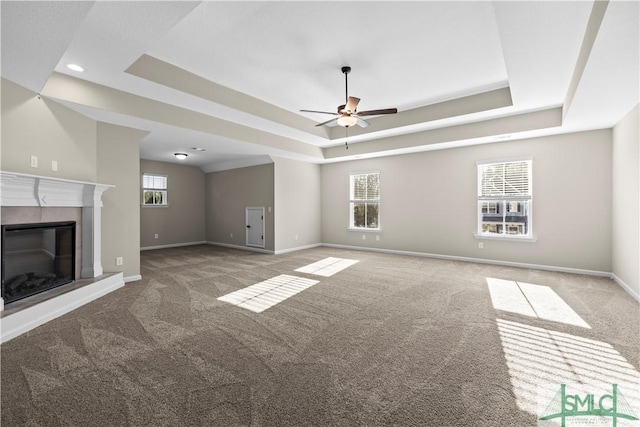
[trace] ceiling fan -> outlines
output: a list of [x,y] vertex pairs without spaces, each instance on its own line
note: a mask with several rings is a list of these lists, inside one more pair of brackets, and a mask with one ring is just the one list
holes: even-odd
[[321,126],[326,125],[331,126],[336,124],[347,128],[356,125],[363,127],[367,127],[369,123],[360,117],[367,116],[393,114],[397,113],[397,108],[393,108],[364,111],[357,111],[357,105],[361,99],[354,97],[348,95],[348,75],[352,68],[348,66],[345,66],[340,69],[345,76],[345,104],[337,107],[337,113],[331,112],[312,110],[299,110],[302,112],[307,112],[325,114],[336,116],[331,119],[316,125]]

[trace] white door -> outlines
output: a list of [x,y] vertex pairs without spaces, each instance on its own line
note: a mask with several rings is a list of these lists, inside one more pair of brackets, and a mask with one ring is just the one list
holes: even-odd
[[264,248],[265,247],[264,238],[264,207],[246,207],[246,245],[249,246]]

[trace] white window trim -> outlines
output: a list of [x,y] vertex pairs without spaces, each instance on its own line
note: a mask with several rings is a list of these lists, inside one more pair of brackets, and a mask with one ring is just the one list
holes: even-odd
[[493,159],[476,161],[476,166],[485,165],[485,164],[502,163],[511,162],[528,161],[532,161],[534,160],[533,156],[523,156],[519,157],[503,158],[497,159]]
[[[477,214],[476,232],[473,234],[476,240],[496,240],[511,241],[526,242],[530,243],[537,242],[538,238],[533,233],[533,156],[523,156],[517,157],[476,161],[476,178],[478,166],[489,164],[527,161],[531,162],[529,181],[530,196],[523,197],[521,196],[504,196],[488,197],[481,200],[479,195],[476,196]],[[529,201],[529,216],[528,220],[529,234],[524,236],[519,235],[497,234],[481,233],[482,213],[478,203],[482,201],[492,201],[490,200],[501,201]]]
[[358,228],[348,227],[346,231],[353,232],[371,233],[376,234],[382,234],[382,231],[380,227],[378,228]]
[[[350,216],[347,231],[355,232],[372,233],[381,233],[382,228],[381,225],[381,214],[380,210],[381,200],[381,188],[378,189],[378,196],[377,200],[369,201],[373,203],[377,202],[379,206],[378,207],[378,228],[369,228],[363,227],[361,228],[352,226],[351,209],[351,204],[355,199],[351,199],[351,177],[355,175],[361,175],[378,174],[380,184],[380,178],[381,174],[380,171],[374,170],[365,171],[353,172],[349,173],[349,200],[348,198],[349,206],[349,214]],[[363,199],[362,203],[367,203],[368,201],[364,200]]]
[[474,233],[473,235],[476,240],[495,240],[512,241],[532,243],[537,242],[538,238],[534,236],[525,236],[503,235],[494,234],[496,235],[487,234],[482,234]]

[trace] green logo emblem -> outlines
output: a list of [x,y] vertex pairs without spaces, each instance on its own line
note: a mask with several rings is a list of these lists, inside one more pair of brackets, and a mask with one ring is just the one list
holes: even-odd
[[610,417],[612,422],[613,427],[617,426],[618,419],[624,419],[634,421],[639,420],[629,404],[618,388],[616,384],[612,384],[612,390],[611,394],[603,394],[599,397],[594,394],[568,394],[566,384],[561,384],[560,388],[547,407],[539,420],[544,421],[555,419],[561,419],[561,427],[565,427],[567,418],[592,416],[595,417]]

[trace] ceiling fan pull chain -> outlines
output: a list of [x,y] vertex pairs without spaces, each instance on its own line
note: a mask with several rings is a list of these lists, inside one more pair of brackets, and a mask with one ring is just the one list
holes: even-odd
[[347,150],[349,149],[348,144],[348,127],[345,127],[345,149]]

